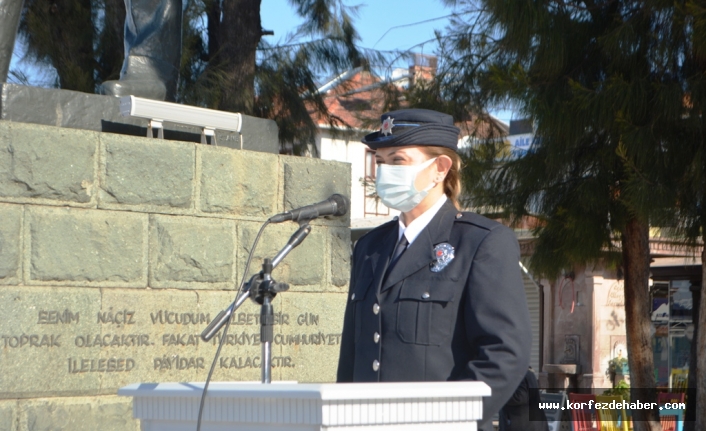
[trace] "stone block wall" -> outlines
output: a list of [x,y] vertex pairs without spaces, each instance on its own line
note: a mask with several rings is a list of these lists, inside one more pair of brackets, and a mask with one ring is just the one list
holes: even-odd
[[[140,425],[132,418],[131,401],[115,395],[118,388],[134,382],[205,381],[219,337],[205,344],[198,336],[212,318],[233,301],[252,244],[260,226],[270,215],[324,199],[333,193],[350,194],[350,167],[346,164],[187,143],[0,121],[0,431],[79,430],[138,430]],[[306,382],[334,381],[350,264],[349,218],[314,221],[311,235],[274,270],[274,279],[290,284],[290,290],[275,297],[276,324],[273,351],[273,379]],[[235,314],[214,372],[214,381],[260,380],[259,306],[248,300]],[[274,257],[298,226],[290,222],[268,226],[255,251],[249,274],[259,271],[263,257]]]

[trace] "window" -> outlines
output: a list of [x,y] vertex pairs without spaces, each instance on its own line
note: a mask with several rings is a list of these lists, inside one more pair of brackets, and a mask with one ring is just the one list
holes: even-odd
[[375,187],[376,171],[377,166],[375,158],[375,152],[366,148],[365,156],[364,178],[362,178],[362,183],[364,191],[364,216],[376,216],[389,215],[389,209],[383,205],[377,195]]
[[365,156],[365,179],[376,179],[376,169],[375,152],[371,150],[366,149]]

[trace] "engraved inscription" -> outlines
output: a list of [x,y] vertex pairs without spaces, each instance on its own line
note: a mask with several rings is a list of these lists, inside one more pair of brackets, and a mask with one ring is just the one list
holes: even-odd
[[101,324],[105,324],[107,323],[111,324],[122,325],[126,324],[131,325],[136,323],[134,319],[135,311],[122,310],[117,312],[113,313],[113,311],[103,312],[97,312],[97,323]]
[[295,366],[290,356],[274,356],[276,357],[272,357],[272,368],[282,367],[289,368],[294,368]]
[[276,334],[274,337],[274,344],[279,345],[339,345],[340,343],[341,334],[335,334],[315,333],[313,334]]
[[[233,368],[237,369],[248,368],[261,368],[261,360],[259,356],[254,357],[225,357],[219,358],[219,364],[220,368],[229,369]],[[271,364],[273,368],[279,367],[294,368],[295,364],[290,356],[274,356],[272,359]]]
[[[231,317],[231,324],[238,325],[260,325],[260,314],[248,313],[238,313],[237,316]],[[289,315],[285,313],[278,312],[274,314],[274,325],[289,325]]]
[[298,325],[303,326],[318,326],[319,322],[319,315],[310,313],[306,313],[302,314],[297,317],[297,321]]
[[199,335],[195,334],[163,334],[162,339],[162,345],[167,346],[198,346],[199,342]]
[[624,306],[624,281],[617,281],[610,286],[608,294],[605,305],[611,307],[620,307]]
[[200,357],[182,357],[175,355],[170,357],[166,356],[159,358],[154,358],[154,370],[170,370],[174,369],[176,370],[201,369],[205,368],[204,362],[204,358]]
[[77,347],[128,347],[151,346],[155,344],[149,341],[149,334],[124,334],[120,335],[104,334],[105,335],[97,334],[95,335],[79,335],[75,337],[74,342]]
[[48,311],[44,310],[40,310],[38,313],[38,317],[37,324],[56,324],[63,323],[61,324],[79,323],[79,312],[74,313],[66,308],[63,312],[52,310]]
[[91,358],[68,358],[68,371],[73,374],[77,373],[98,372],[128,372],[135,368],[135,360],[131,358],[89,359]]
[[[32,312],[32,319],[36,318],[36,325],[55,325],[52,329],[55,334],[43,334],[39,327],[32,333],[11,334],[0,335],[0,342],[5,349],[38,348],[79,348],[81,353],[58,354],[58,361],[65,360],[64,365],[69,374],[76,375],[88,373],[128,373],[140,367],[160,371],[181,371],[207,369],[211,359],[210,354],[197,349],[210,348],[220,344],[222,333],[217,334],[208,343],[201,341],[199,330],[211,322],[211,313],[189,312],[172,308],[144,311],[131,307],[118,307],[88,312],[80,311],[85,315],[96,315],[96,320],[89,327],[78,331],[68,325],[77,325],[80,321],[80,313],[74,309],[46,306]],[[326,333],[319,314],[305,312],[292,315],[280,312],[274,314],[274,325],[296,325],[302,329],[299,333],[289,334],[276,333],[272,344],[282,346],[315,346],[319,348],[340,345],[341,333]],[[237,347],[260,346],[260,313],[242,313],[232,315],[231,324],[240,326],[240,331],[234,330],[225,337],[224,344]],[[261,356],[226,356],[218,357],[218,367],[225,370],[258,369],[264,364]],[[273,368],[295,368],[294,356],[273,356],[271,362]],[[118,357],[100,358],[99,353],[112,348],[122,349]],[[177,349],[181,355],[164,354],[163,348]],[[137,355],[137,348],[147,356]],[[140,323],[154,329],[141,328]]]
[[172,324],[187,325],[192,324],[196,325],[201,324],[208,324],[210,321],[210,314],[198,313],[182,313],[165,310],[161,310],[155,313],[149,313],[153,324]]
[[[219,367],[225,369],[260,368],[262,364],[259,356],[253,357],[223,357],[219,358]],[[294,368],[295,364],[290,356],[274,356],[271,360],[271,364],[272,368],[282,367],[287,368]]]
[[248,368],[261,368],[260,356],[255,357],[249,357],[245,358],[239,357],[223,357],[219,358],[219,364],[220,368],[229,369],[233,368],[237,369]]
[[29,335],[23,334],[19,336],[8,336],[4,335],[0,336],[3,341],[3,346],[12,348],[33,347],[45,347],[49,348],[54,347],[61,347],[59,341],[60,335],[41,335],[31,334]]
[[[260,345],[260,333],[249,333],[242,332],[239,334],[227,334],[225,339],[224,344],[229,345]],[[217,334],[212,340],[212,344],[216,345],[220,343],[221,334]]]

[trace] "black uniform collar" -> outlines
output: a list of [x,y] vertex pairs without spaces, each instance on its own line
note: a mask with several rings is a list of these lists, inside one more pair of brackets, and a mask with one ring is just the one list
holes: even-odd
[[[381,287],[380,292],[384,292],[400,281],[423,268],[428,266],[435,258],[433,249],[436,244],[448,241],[455,216],[458,211],[449,199],[447,200],[434,217],[399,259],[397,263],[387,276]],[[396,229],[392,231],[396,233]]]

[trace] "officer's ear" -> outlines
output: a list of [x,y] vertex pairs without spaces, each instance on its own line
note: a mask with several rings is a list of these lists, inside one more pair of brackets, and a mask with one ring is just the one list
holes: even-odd
[[437,169],[437,177],[435,178],[435,182],[439,183],[443,182],[445,178],[452,166],[453,162],[449,156],[443,155],[438,155],[437,159],[435,164]]

